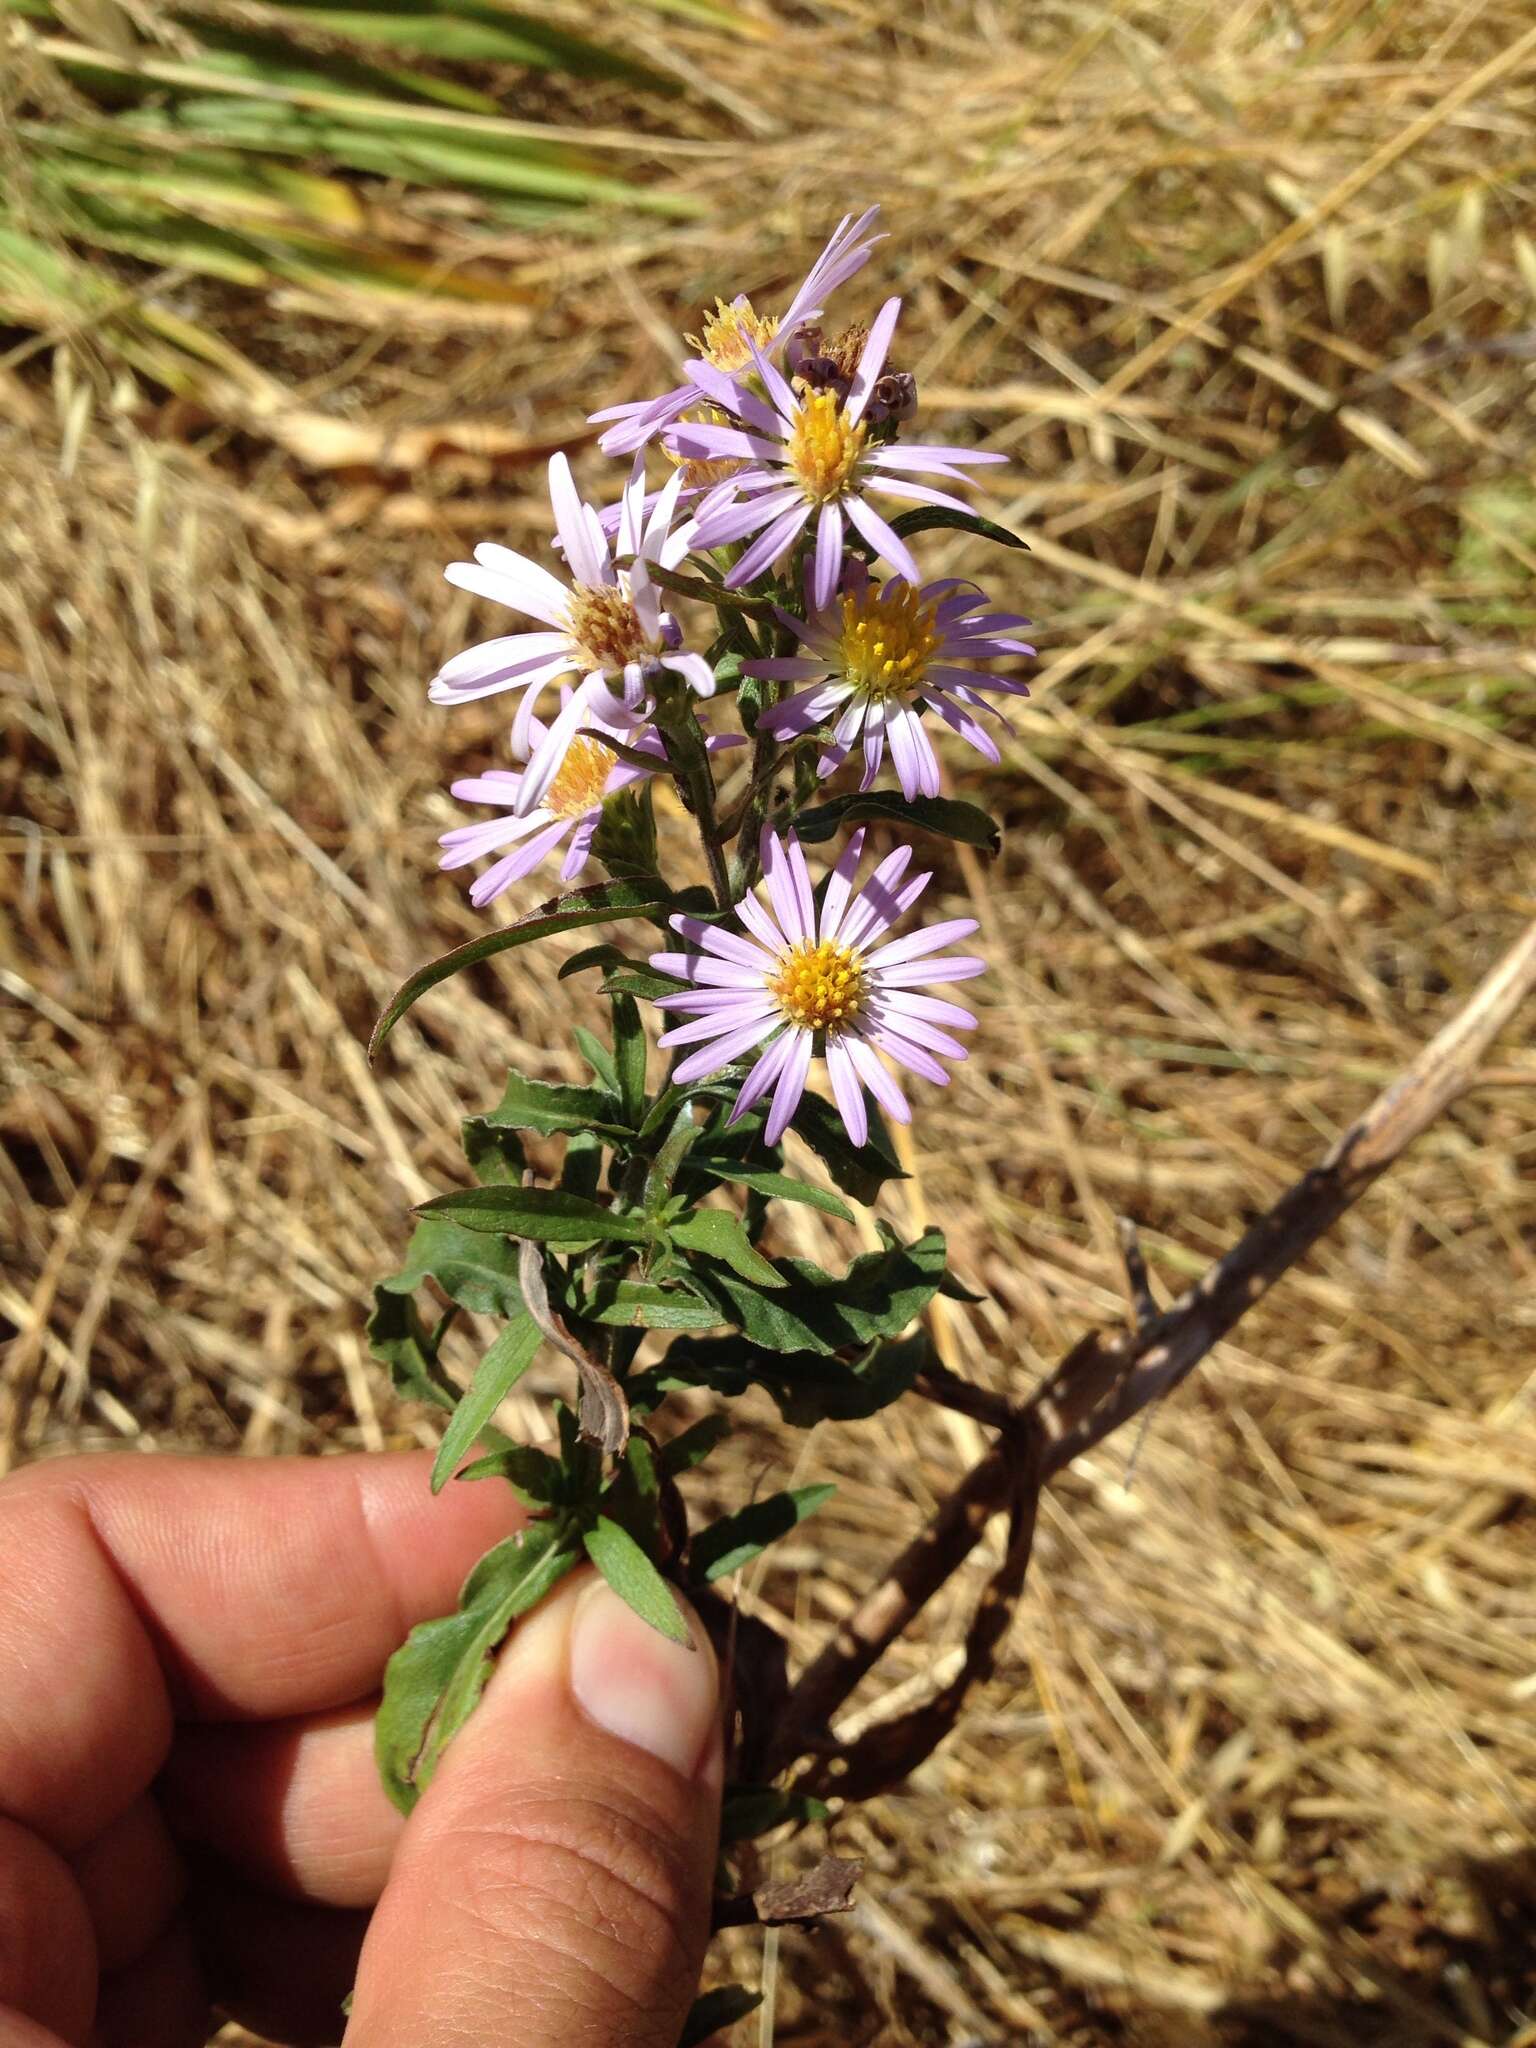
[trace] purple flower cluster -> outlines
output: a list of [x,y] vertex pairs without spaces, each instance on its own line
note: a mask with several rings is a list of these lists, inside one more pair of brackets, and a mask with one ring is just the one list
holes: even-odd
[[[684,1016],[659,1041],[683,1049],[673,1077],[686,1084],[750,1058],[732,1117],[766,1100],[765,1137],[778,1141],[820,1056],[848,1135],[865,1142],[868,1094],[901,1122],[911,1113],[883,1059],[940,1085],[974,1017],[919,987],[981,973],[982,961],[941,951],[975,924],[955,919],[897,939],[888,932],[925,890],[931,874],[907,875],[912,849],[898,844],[855,889],[864,832],[852,835],[816,897],[787,801],[758,842],[768,898],[725,888],[708,783],[687,785],[688,732],[696,761],[746,737],[719,733],[699,747],[698,705],[731,701],[716,676],[743,674],[763,687],[755,791],[763,788],[762,744],[812,748],[823,779],[859,755],[859,789],[871,789],[889,761],[905,801],[937,797],[942,782],[929,714],[993,763],[1001,757],[983,718],[1008,723],[990,697],[1027,696],[1027,684],[976,665],[1031,655],[1018,613],[994,609],[978,586],[950,578],[926,582],[906,540],[874,497],[966,521],[970,507],[953,492],[999,454],[901,438],[917,397],[914,377],[893,360],[901,301],[888,298],[869,324],[834,333],[821,325],[828,297],[863,268],[878,240],[874,209],[842,220],[781,316],[763,315],[745,295],[715,303],[673,389],[597,412],[603,451],[634,457],[624,494],[606,511],[580,500],[564,454],[549,463],[550,498],[564,577],[528,557],[485,542],[448,579],[537,623],[454,655],[432,681],[433,701],[458,704],[507,690],[520,693],[509,736],[516,767],[457,780],[452,793],[494,813],[442,835],[444,868],[492,859],[470,892],[487,904],[563,845],[562,881],[582,873],[610,799],[659,775],[679,775],[710,852],[720,900],[735,922],[671,919],[688,950],[654,955],[653,966],[689,985],[659,1002]],[[667,591],[686,564],[685,595],[707,583],[720,591],[718,632],[689,646]],[[536,699],[558,681],[561,707],[547,724],[535,714]],[[648,488],[645,463],[653,451],[671,466],[660,489]],[[727,593],[760,599],[748,628]]]

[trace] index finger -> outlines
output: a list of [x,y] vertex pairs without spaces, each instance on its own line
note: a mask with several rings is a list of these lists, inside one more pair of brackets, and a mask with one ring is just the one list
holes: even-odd
[[0,1666],[11,1674],[0,1702],[0,1811],[67,1850],[89,1840],[142,1791],[164,1761],[175,1717],[222,1720],[290,1716],[347,1704],[376,1688],[386,1660],[417,1621],[449,1611],[474,1559],[523,1520],[508,1487],[476,1483],[434,1499],[429,1492],[430,1453],[253,1461],[102,1455],[29,1468],[0,1486]]

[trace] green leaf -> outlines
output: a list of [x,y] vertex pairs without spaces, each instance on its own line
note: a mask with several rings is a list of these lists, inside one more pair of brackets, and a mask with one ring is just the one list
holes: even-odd
[[604,1155],[603,1141],[593,1132],[574,1132],[567,1140],[559,1184],[563,1190],[588,1198],[595,1198],[600,1185]]
[[679,1338],[658,1367],[632,1377],[625,1389],[635,1404],[655,1405],[671,1387],[703,1387],[729,1397],[738,1395],[754,1384],[764,1387],[776,1401],[786,1422],[804,1428],[824,1420],[866,1420],[905,1393],[932,1356],[928,1333],[921,1331],[899,1341],[870,1344],[854,1362],[814,1352],[781,1353],[742,1343],[741,1338]]
[[759,1287],[780,1288],[787,1284],[772,1264],[752,1247],[740,1220],[728,1212],[716,1209],[699,1209],[680,1218],[668,1227],[668,1235],[674,1245],[722,1262],[743,1279]]
[[663,1471],[674,1477],[697,1468],[711,1453],[729,1431],[729,1418],[723,1414],[713,1414],[703,1418],[662,1445],[660,1457]]
[[849,824],[870,820],[886,822],[903,829],[935,834],[995,855],[1001,850],[1001,833],[997,824],[982,808],[961,799],[937,797],[907,798],[893,791],[879,790],[863,793],[855,792],[799,812],[795,820],[796,835],[806,844],[817,844],[832,839]]
[[853,1214],[837,1196],[772,1168],[742,1165],[735,1162],[702,1157],[695,1153],[689,1163],[718,1180],[744,1186],[765,1197],[800,1202],[849,1222],[854,1221]]
[[460,1127],[461,1143],[467,1160],[477,1180],[483,1185],[520,1183],[527,1161],[520,1139],[512,1128],[496,1128],[485,1115],[463,1119]]
[[610,1586],[640,1618],[670,1640],[692,1647],[690,1632],[667,1581],[629,1532],[610,1518],[601,1515],[583,1537],[588,1556]]
[[578,1025],[573,1035],[604,1083],[602,1089],[541,1081],[510,1073],[500,1102],[480,1119],[488,1128],[509,1128],[549,1135],[591,1131],[617,1139],[629,1135],[617,1116],[617,1074],[609,1084],[600,1068],[605,1064],[612,1073],[612,1062],[604,1046]]
[[[517,1277],[517,1254],[511,1246],[488,1239],[446,1217],[422,1217],[415,1227],[401,1272],[381,1284],[390,1293],[411,1294],[430,1276],[451,1300],[471,1312],[509,1317],[522,1313],[523,1303]],[[483,1197],[492,1198],[493,1190],[486,1189]]]
[[573,1036],[584,1057],[608,1096],[616,1096],[618,1092],[618,1078],[612,1055],[590,1030],[580,1025],[573,1027]]
[[657,1450],[652,1440],[643,1431],[631,1431],[619,1470],[603,1493],[598,1506],[604,1515],[627,1532],[647,1556],[660,1549],[662,1534],[662,1479]]
[[578,1560],[579,1552],[564,1524],[538,1521],[494,1548],[477,1564],[464,1585],[457,1613],[418,1625],[388,1663],[375,1731],[375,1757],[387,1795],[402,1812],[409,1813],[434,1773],[446,1745],[472,1712],[490,1675],[493,1654],[517,1616],[529,1610]]
[[542,1341],[542,1334],[530,1315],[524,1312],[499,1333],[477,1368],[470,1385],[459,1402],[441,1442],[431,1474],[431,1491],[438,1493],[478,1438],[503,1398],[530,1365]]
[[658,877],[597,883],[545,903],[506,927],[482,935],[427,964],[408,979],[395,994],[375,1026],[368,1048],[372,1060],[393,1028],[423,994],[455,974],[511,948],[594,924],[647,915],[674,902],[674,892]]
[[514,1236],[550,1244],[582,1244],[598,1241],[648,1242],[657,1239],[659,1226],[637,1214],[621,1214],[595,1201],[555,1188],[495,1186],[452,1192],[422,1204],[418,1213],[433,1219],[444,1218],[470,1232]]
[[594,968],[628,964],[629,958],[620,948],[610,942],[601,942],[580,950],[564,962],[558,970],[557,979],[564,980]]
[[691,1575],[710,1583],[738,1569],[817,1510],[837,1489],[829,1483],[785,1491],[754,1503],[710,1525],[695,1535],[688,1550]]
[[617,1090],[624,1122],[632,1130],[636,1130],[644,1119],[646,1101],[647,1042],[637,1005],[632,996],[615,992],[612,996],[614,1031],[614,1061],[617,1071]]
[[938,1292],[946,1298],[968,1304],[977,1304],[989,1299],[985,1295],[976,1293],[964,1285],[952,1271],[946,1270]]
[[825,1803],[811,1796],[775,1786],[728,1786],[723,1801],[720,1838],[722,1846],[760,1837],[789,1820],[801,1825],[828,1820],[831,1811]]
[[881,1337],[895,1337],[929,1305],[944,1275],[944,1232],[931,1230],[904,1246],[881,1224],[884,1249],[862,1253],[843,1274],[828,1274],[807,1260],[775,1260],[783,1287],[767,1295],[719,1265],[706,1278],[694,1267],[699,1279],[731,1312],[730,1320],[756,1343],[773,1352],[845,1352]]
[[622,967],[615,967],[605,975],[601,986],[603,994],[624,995],[652,1001],[662,995],[679,992],[690,985],[683,979],[659,972],[646,965],[633,963]]
[[1028,551],[1028,544],[1010,530],[976,513],[941,507],[918,507],[897,517],[892,523],[894,531],[903,538],[934,529],[954,529],[1016,549]]
[[869,1137],[863,1146],[854,1146],[834,1106],[808,1091],[802,1095],[791,1125],[822,1159],[841,1191],[866,1204],[874,1201],[885,1181],[907,1177],[897,1160],[879,1113],[872,1105],[869,1114]]
[[639,1134],[642,1139],[650,1138],[673,1121],[678,1111],[689,1102],[700,1099],[728,1102],[734,1100],[740,1084],[722,1083],[718,1076],[685,1085],[672,1084],[659,1095],[646,1115]]
[[410,1294],[397,1292],[388,1284],[374,1287],[374,1307],[365,1328],[371,1354],[388,1368],[395,1391],[406,1397],[452,1409],[458,1392],[439,1367],[436,1336],[427,1330]]
[[777,1352],[807,1351],[827,1355],[864,1346],[880,1338],[899,1334],[926,1306],[938,1288],[944,1270],[945,1244],[943,1233],[934,1228],[904,1246],[882,1224],[883,1248],[857,1257],[842,1275],[828,1273],[803,1258],[774,1261],[782,1286],[768,1295],[722,1266],[694,1270],[702,1285],[729,1310],[729,1318],[753,1343]]
[[561,1462],[538,1448],[520,1445],[507,1445],[476,1460],[459,1471],[457,1480],[466,1481],[495,1477],[504,1478],[524,1504],[536,1508],[545,1508],[565,1502],[568,1496],[567,1475]]
[[625,1279],[617,1282],[600,1307],[586,1311],[584,1319],[604,1325],[629,1328],[701,1330],[719,1327],[722,1317],[719,1308],[692,1288],[664,1287],[656,1282]]
[[703,1994],[694,2001],[678,2043],[678,2048],[702,2048],[714,2035],[748,2016],[762,2004],[764,1993],[739,1985],[723,1985]]

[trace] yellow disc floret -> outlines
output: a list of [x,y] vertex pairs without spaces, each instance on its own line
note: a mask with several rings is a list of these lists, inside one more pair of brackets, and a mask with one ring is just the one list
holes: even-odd
[[781,957],[777,973],[768,980],[767,988],[791,1023],[821,1032],[852,1022],[863,1001],[864,978],[857,954],[851,948],[829,940],[818,943],[802,942]]
[[866,430],[864,423],[850,424],[835,391],[813,391],[804,396],[788,442],[788,463],[806,496],[817,505],[841,497],[852,481],[865,444]]
[[[686,489],[709,489],[733,476],[748,466],[743,459],[734,457],[683,457],[662,442],[663,453],[672,464],[683,471],[684,485]],[[728,424],[725,415],[714,408],[703,408],[682,415],[679,424]]]
[[627,589],[617,586],[595,587],[579,584],[571,594],[568,610],[568,631],[590,668],[609,674],[620,673],[628,663],[643,660],[656,651],[647,641]]
[[864,590],[844,595],[841,601],[842,624],[839,641],[842,676],[859,694],[879,700],[915,692],[923,682],[929,662],[939,644],[934,603],[922,603],[920,593],[910,585],[878,587],[870,583]]
[[777,331],[778,320],[757,314],[746,298],[728,305],[717,297],[714,310],[704,316],[702,335],[686,338],[714,368],[728,374],[750,366],[752,359],[748,337],[763,351],[767,350]]
[[579,817],[602,802],[606,782],[618,758],[612,750],[594,738],[579,736],[572,741],[556,774],[543,798],[543,806],[562,818]]

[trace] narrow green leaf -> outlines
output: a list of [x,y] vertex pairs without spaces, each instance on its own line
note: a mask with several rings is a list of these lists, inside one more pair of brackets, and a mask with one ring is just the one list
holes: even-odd
[[409,1813],[434,1773],[445,1746],[471,1713],[491,1672],[493,1654],[517,1616],[531,1608],[577,1562],[580,1553],[561,1523],[536,1522],[489,1552],[469,1574],[457,1613],[418,1625],[386,1666],[383,1697],[375,1725],[375,1757],[387,1795],[402,1812]]
[[944,507],[917,507],[892,521],[894,531],[903,538],[934,529],[954,529],[1016,549],[1028,551],[1028,544],[1008,529],[976,513],[959,511]]
[[482,1433],[498,1405],[534,1359],[543,1337],[532,1317],[525,1312],[501,1330],[480,1363],[465,1394],[461,1398],[440,1444],[431,1475],[431,1491],[437,1494]]
[[673,1121],[681,1108],[690,1101],[702,1099],[723,1102],[732,1101],[739,1089],[739,1083],[733,1086],[715,1078],[683,1085],[674,1084],[666,1088],[657,1098],[646,1115],[639,1134],[642,1139],[650,1138]]
[[409,1293],[396,1292],[389,1284],[374,1288],[374,1306],[365,1328],[371,1354],[388,1368],[394,1389],[404,1397],[451,1409],[456,1403],[456,1389],[438,1364],[436,1338],[426,1328]]
[[637,1129],[644,1119],[646,1100],[647,1043],[637,1004],[631,995],[612,992],[614,1030],[614,1063],[617,1069],[617,1090],[624,1122],[632,1130]]
[[601,1515],[583,1537],[588,1556],[610,1586],[643,1621],[674,1642],[692,1647],[690,1632],[667,1581],[632,1536],[618,1523]]
[[576,1131],[569,1135],[562,1164],[559,1185],[563,1190],[589,1199],[596,1198],[601,1181],[604,1152],[603,1140],[596,1133]]
[[729,1431],[729,1418],[724,1414],[714,1414],[705,1417],[666,1442],[661,1448],[661,1464],[664,1471],[674,1477],[697,1468],[718,1445]]
[[601,985],[602,993],[610,995],[624,995],[654,1001],[658,996],[678,992],[690,985],[680,978],[662,973],[646,965],[633,964],[613,969],[605,975]]
[[596,967],[606,968],[628,964],[630,958],[611,942],[601,942],[580,950],[560,965],[557,975],[557,980],[564,980]]
[[573,1027],[573,1036],[584,1057],[608,1096],[616,1096],[618,1092],[618,1077],[612,1054],[590,1030],[580,1025]]
[[752,1560],[773,1541],[786,1534],[815,1511],[836,1491],[834,1484],[827,1483],[782,1492],[759,1501],[706,1527],[693,1537],[689,1551],[690,1573],[708,1583],[727,1575]]
[[485,1184],[520,1184],[526,1164],[524,1149],[514,1129],[495,1127],[486,1115],[463,1119],[460,1128],[462,1150],[478,1182]]
[[514,1248],[462,1227],[449,1217],[420,1218],[413,1233],[401,1272],[381,1284],[386,1291],[410,1295],[430,1276],[451,1300],[471,1312],[508,1317],[521,1313],[523,1302],[517,1278],[517,1256]]
[[933,1228],[908,1245],[900,1244],[882,1225],[883,1249],[857,1257],[842,1275],[832,1274],[801,1258],[775,1261],[780,1288],[767,1294],[721,1265],[694,1268],[699,1284],[728,1311],[728,1317],[751,1341],[769,1351],[835,1354],[899,1333],[922,1311],[937,1290],[944,1271],[945,1249],[943,1233]]
[[781,1288],[787,1283],[772,1264],[753,1248],[739,1218],[723,1210],[699,1209],[680,1218],[667,1228],[672,1244],[722,1262],[743,1279],[759,1287]]
[[804,843],[815,844],[832,839],[848,825],[867,820],[884,821],[904,829],[936,834],[995,855],[1001,850],[1001,831],[993,819],[980,807],[959,799],[936,797],[905,798],[897,792],[880,790],[863,793],[851,793],[797,813],[794,831]]
[[605,1241],[654,1242],[659,1227],[637,1214],[620,1214],[598,1202],[556,1188],[496,1186],[451,1192],[421,1205],[418,1213],[426,1217],[446,1219],[471,1232],[514,1236],[549,1244],[573,1244]]
[[837,1196],[791,1176],[770,1168],[741,1165],[735,1162],[702,1157],[695,1152],[689,1162],[717,1180],[744,1186],[763,1196],[802,1203],[849,1222],[855,1221],[853,1214]]
[[495,1477],[505,1478],[520,1499],[529,1507],[546,1508],[566,1500],[566,1475],[561,1462],[535,1447],[513,1444],[489,1453],[461,1469],[456,1476],[460,1482]]
[[586,1312],[586,1319],[604,1325],[624,1328],[701,1330],[719,1327],[722,1317],[718,1307],[691,1288],[665,1287],[652,1281],[625,1280],[619,1280],[600,1306]]
[[868,1142],[854,1147],[834,1106],[808,1091],[802,1095],[791,1124],[819,1156],[842,1191],[863,1203],[873,1203],[885,1181],[907,1177],[897,1160],[878,1110],[870,1106]]
[[[616,1138],[628,1135],[618,1116],[616,1074],[606,1048],[581,1027],[575,1027],[575,1037],[604,1085],[597,1088],[536,1080],[511,1072],[497,1107],[484,1114],[482,1121],[491,1128],[505,1127],[548,1135],[591,1131]],[[611,1080],[602,1073],[606,1064]]]
[[375,43],[447,62],[493,63],[556,69],[578,76],[605,76],[674,92],[678,83],[615,50],[546,24],[532,15],[472,4],[470,0],[415,0],[415,4],[369,0],[369,4],[333,5],[295,4],[295,0],[278,0],[285,15],[300,23],[366,43]]
[[896,1341],[870,1343],[854,1361],[813,1351],[783,1352],[744,1342],[740,1336],[677,1339],[659,1366],[631,1377],[625,1389],[635,1406],[655,1407],[670,1389],[706,1387],[725,1397],[737,1397],[753,1384],[770,1392],[787,1423],[804,1428],[821,1421],[866,1419],[904,1394],[933,1355],[927,1333],[921,1330]]
[[546,903],[504,928],[479,936],[418,970],[396,992],[375,1026],[368,1050],[373,1059],[392,1029],[423,994],[460,971],[507,950],[593,924],[645,915],[674,901],[672,889],[658,877],[595,884]]

